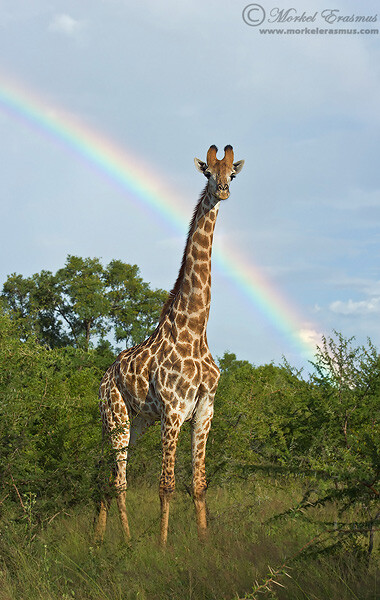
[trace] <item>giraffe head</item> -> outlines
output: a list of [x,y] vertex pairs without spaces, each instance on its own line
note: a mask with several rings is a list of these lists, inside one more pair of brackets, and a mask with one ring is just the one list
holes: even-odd
[[219,200],[225,200],[230,196],[229,187],[229,183],[241,170],[244,164],[244,159],[234,163],[234,155],[232,145],[227,145],[224,149],[225,153],[223,159],[218,160],[216,156],[218,150],[216,146],[212,144],[207,153],[206,163],[197,158],[193,159],[197,169],[207,177],[208,183],[207,187],[210,193]]

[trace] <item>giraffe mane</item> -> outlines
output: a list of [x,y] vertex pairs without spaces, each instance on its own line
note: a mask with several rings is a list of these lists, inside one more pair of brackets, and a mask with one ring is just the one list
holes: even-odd
[[159,324],[161,324],[164,318],[172,306],[177,295],[180,290],[184,275],[186,260],[187,253],[190,237],[193,232],[196,220],[196,216],[199,208],[205,197],[207,192],[207,183],[200,196],[199,200],[194,209],[191,221],[190,221],[188,233],[181,264],[179,272],[176,280],[174,285],[172,289],[169,293],[168,297],[163,306],[159,320]]

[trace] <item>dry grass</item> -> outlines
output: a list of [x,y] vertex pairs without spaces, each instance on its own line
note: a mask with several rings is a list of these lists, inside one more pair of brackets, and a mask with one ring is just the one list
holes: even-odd
[[[31,541],[26,522],[18,523],[4,516],[1,538],[0,600],[66,600],[70,599],[85,600],[216,600],[265,597],[294,600],[299,599],[375,600],[378,590],[375,567],[367,568],[356,561],[354,556],[325,556],[291,559],[318,531],[317,526],[302,520],[280,521],[269,526],[265,523],[270,516],[288,507],[298,494],[275,486],[275,482],[266,485],[264,481],[252,486],[245,483],[227,490],[211,489],[208,494],[210,530],[209,540],[202,546],[198,542],[191,499],[184,493],[177,493],[172,505],[168,548],[163,553],[158,546],[159,503],[156,489],[141,487],[128,491],[128,508],[133,539],[128,547],[123,544],[118,518],[114,506],[111,512],[105,542],[100,549],[93,547],[91,541],[93,507],[75,511],[71,516],[58,516]],[[261,593],[253,591],[256,580]]]

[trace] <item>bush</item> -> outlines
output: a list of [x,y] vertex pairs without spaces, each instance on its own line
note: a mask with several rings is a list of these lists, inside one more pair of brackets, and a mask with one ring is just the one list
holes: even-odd
[[2,497],[15,502],[24,513],[33,512],[33,518],[40,521],[49,518],[64,507],[72,506],[90,497],[92,492],[96,461],[100,454],[101,444],[101,432],[96,399],[101,370],[96,364],[94,352],[86,352],[69,347],[62,349],[50,349],[39,344],[32,333],[23,343],[18,339],[18,325],[5,314],[0,314],[0,386],[1,392],[0,415],[0,476]]
[[[325,539],[324,548],[350,543],[356,552],[368,556],[372,552],[378,513],[380,461],[379,408],[380,404],[380,357],[370,342],[366,346],[356,347],[353,340],[336,333],[334,338],[325,339],[317,351],[313,375],[306,379],[287,364],[255,366],[228,353],[219,359],[221,377],[215,401],[215,413],[207,448],[207,476],[212,485],[226,485],[237,479],[252,479],[260,471],[285,479],[297,475],[303,499],[283,515],[301,518],[309,508],[330,504],[336,508],[334,519],[323,524],[324,531],[332,531]],[[21,338],[18,318],[0,311],[0,508],[12,507],[17,518],[23,519],[31,531],[38,523],[47,522],[56,514],[97,496],[99,483],[107,481],[107,473],[97,471],[102,452],[101,428],[97,400],[98,386],[105,369],[113,360],[112,348],[105,341],[95,349],[67,347],[51,349],[39,343],[32,330]],[[130,453],[129,479],[132,484],[158,484],[161,460],[160,426],[150,428]],[[190,491],[191,469],[190,424],[184,425],[177,452],[176,475],[179,488]]]

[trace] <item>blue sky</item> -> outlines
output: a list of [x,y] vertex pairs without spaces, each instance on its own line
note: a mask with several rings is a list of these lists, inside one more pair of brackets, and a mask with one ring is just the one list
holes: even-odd
[[[243,22],[242,12],[247,2],[226,1],[143,1],[134,3],[121,0],[46,1],[3,0],[0,5],[0,75],[38,93],[48,106],[64,108],[83,123],[142,159],[188,203],[188,218],[205,182],[192,164],[195,155],[203,159],[210,144],[234,146],[236,159],[245,159],[245,168],[231,185],[231,197],[220,209],[215,236],[223,248],[231,245],[256,267],[293,309],[306,336],[315,341],[335,329],[364,343],[367,336],[380,346],[380,277],[379,260],[380,174],[378,166],[380,107],[380,34],[334,35],[266,35]],[[102,258],[105,264],[114,257],[139,265],[143,279],[168,290],[176,278],[184,243],[183,235],[138,208],[135,201],[77,158],[7,113],[0,111],[0,195],[2,222],[1,282],[13,271],[27,275],[46,269],[54,271],[62,266],[68,253]],[[212,308],[208,332],[209,346],[216,357],[228,349],[258,365],[284,356],[297,365],[306,359],[285,335],[215,267],[213,271]],[[359,3],[346,0],[333,3],[338,15],[377,16],[377,21],[365,24],[365,28],[380,28],[377,1]],[[331,2],[298,0],[284,6],[297,9],[291,14],[318,14],[318,26],[323,27],[322,10],[332,8]],[[277,2],[260,2],[268,15]],[[347,21],[338,27],[355,27]]]

